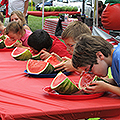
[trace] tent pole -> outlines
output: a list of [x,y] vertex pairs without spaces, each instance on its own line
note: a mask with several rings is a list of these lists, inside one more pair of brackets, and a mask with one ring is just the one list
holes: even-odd
[[42,28],[43,30],[44,22],[44,0],[41,2],[43,2],[42,11]]

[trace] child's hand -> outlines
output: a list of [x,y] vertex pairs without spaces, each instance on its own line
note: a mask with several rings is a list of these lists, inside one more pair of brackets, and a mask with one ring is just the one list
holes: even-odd
[[60,70],[65,71],[75,71],[75,69],[72,65],[72,60],[71,59],[67,57],[64,57],[62,58],[63,60],[64,61],[54,66],[56,69],[56,71]]
[[86,85],[86,87],[82,90],[87,93],[92,93],[103,92],[107,91],[107,86],[111,84],[106,83],[103,81],[96,81],[92,82],[90,85]]
[[51,54],[48,52],[44,50],[41,50],[40,53],[41,54],[40,57],[43,61],[44,60],[48,58]]
[[14,45],[14,47],[22,47],[22,42],[16,42]]

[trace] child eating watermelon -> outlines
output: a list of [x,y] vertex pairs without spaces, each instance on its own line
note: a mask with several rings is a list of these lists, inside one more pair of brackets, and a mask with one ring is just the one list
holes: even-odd
[[71,58],[72,56],[68,53],[67,48],[63,42],[62,42],[55,36],[50,35],[45,31],[41,29],[39,29],[35,31],[29,36],[28,40],[28,44],[35,55],[36,54],[40,52],[41,55],[40,56],[41,59],[44,60],[50,56],[52,54],[49,54],[53,52],[55,53],[61,57],[67,56],[67,57]]
[[104,77],[107,75],[108,69],[110,66],[111,68],[112,74],[114,79],[105,78],[110,83],[107,83],[103,81],[95,81],[89,84],[93,86],[87,86],[87,84],[83,90],[87,93],[105,92],[108,91],[114,93],[120,96],[120,73],[119,75],[120,69],[120,65],[119,67],[120,61],[120,45],[118,44],[119,45],[115,48],[108,42],[101,37],[99,36],[91,36],[87,35],[83,34],[85,35],[80,36],[77,38],[78,42],[75,47],[73,54],[72,62],[73,66],[77,69],[81,69],[87,72],[92,73],[98,76]]

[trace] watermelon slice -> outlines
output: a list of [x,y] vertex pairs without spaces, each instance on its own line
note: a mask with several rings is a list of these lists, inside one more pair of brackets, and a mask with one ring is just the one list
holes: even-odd
[[26,68],[28,73],[32,73],[37,75],[42,74],[49,74],[53,72],[54,70],[54,68],[51,64],[44,61],[38,60],[29,59],[27,63],[27,64]]
[[80,78],[79,83],[78,85],[81,90],[82,88],[86,87],[86,83],[88,85],[90,85],[91,82],[96,81],[103,81],[110,84],[109,82],[93,74],[86,73],[84,72]]
[[0,40],[0,49],[3,49],[5,46],[4,42],[1,38]]
[[31,52],[27,49],[20,47],[16,47],[12,52],[11,54],[14,59],[24,61],[30,59],[32,56]]
[[6,48],[12,48],[16,42],[21,42],[19,40],[15,40],[15,41],[12,40],[8,37],[6,37],[6,39],[4,41]]
[[60,56],[56,57],[56,55],[52,54],[52,55],[48,57],[45,61],[46,62],[48,62],[54,66],[58,64],[62,61],[62,58],[58,57]]
[[97,79],[97,76],[93,74],[89,74],[84,72],[82,76],[80,77],[79,84],[78,85],[80,89],[84,88],[86,85],[87,84],[88,85],[93,81]]
[[66,75],[61,72],[59,72],[55,78],[53,80],[51,84],[51,89],[53,89],[60,94],[69,95],[74,93],[78,91],[79,91],[79,89],[75,83],[75,82],[69,79]]

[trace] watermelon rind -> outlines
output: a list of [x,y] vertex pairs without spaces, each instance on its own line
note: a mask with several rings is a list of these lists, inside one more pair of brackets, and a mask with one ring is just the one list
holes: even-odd
[[14,55],[14,53],[18,47],[16,47],[12,52],[11,54],[13,58],[17,60],[23,61],[30,60],[28,59],[32,58],[32,56],[31,52],[27,49],[26,49],[22,52],[20,54]]
[[3,49],[5,46],[4,42],[1,38],[0,40],[0,49]]
[[1,39],[3,40],[6,39],[6,35],[1,35],[0,38]]
[[45,60],[43,61],[48,62],[53,65],[53,67],[61,62],[61,58],[60,60],[58,56],[58,59],[56,56],[52,55],[51,55]]
[[[85,87],[86,87],[86,84],[89,84],[94,81],[97,80],[97,76],[95,74],[94,77],[90,80],[88,81],[90,82],[83,85],[81,85],[81,81],[82,81],[84,77],[84,73],[80,78],[78,86],[81,90]],[[88,75],[90,75],[89,73]],[[85,74],[86,74],[86,73],[85,72]]]
[[18,40],[12,41],[12,44],[11,45],[7,45],[6,40],[6,39],[10,39],[11,38],[6,38],[4,41],[6,48],[13,48],[16,42],[21,42]]
[[[54,67],[49,63],[45,62],[47,63],[45,67],[43,67],[45,68],[41,70],[36,73],[35,72],[31,72],[29,69],[28,65],[29,63],[32,59],[29,59],[26,66],[27,72],[30,73],[37,75],[42,74],[49,74],[53,72],[54,71]],[[36,67],[34,66],[33,66],[31,67]],[[40,60],[39,59],[39,61],[40,61]]]
[[60,94],[66,95],[70,95],[74,93],[79,91],[79,89],[74,82],[75,81],[70,82],[72,81],[66,76],[66,78],[60,83],[56,86],[53,86],[54,81],[62,74],[65,74],[61,72],[59,72],[53,80],[51,84],[51,89],[52,89],[59,93]]
[[39,53],[34,55],[32,53],[32,59],[37,60],[41,60],[40,55],[41,55],[40,51]]

